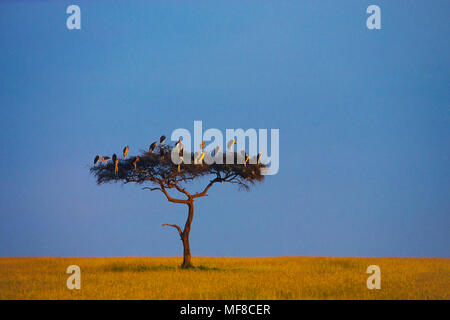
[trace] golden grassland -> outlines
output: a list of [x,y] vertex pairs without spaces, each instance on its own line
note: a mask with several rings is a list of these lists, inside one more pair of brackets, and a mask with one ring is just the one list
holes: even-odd
[[[446,299],[450,299],[450,258],[348,258],[312,257],[238,258],[193,257],[194,268],[185,270],[180,268],[180,258],[157,258],[135,257],[105,258],[0,258],[0,299]],[[73,264],[81,267],[81,290],[67,290],[66,282],[69,275],[65,273],[68,266]],[[381,290],[368,290],[366,284],[367,277],[366,270],[369,265],[378,265],[381,270]]]

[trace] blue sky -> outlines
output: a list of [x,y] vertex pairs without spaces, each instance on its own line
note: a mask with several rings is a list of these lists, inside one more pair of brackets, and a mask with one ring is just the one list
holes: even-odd
[[[0,256],[180,256],[183,250],[175,230],[161,227],[162,222],[184,224],[187,211],[184,206],[168,203],[163,196],[129,185],[97,185],[88,170],[94,155],[118,153],[128,143],[131,155],[145,148],[163,133],[169,135],[175,128],[193,129],[193,120],[203,120],[203,128],[276,128],[280,130],[280,172],[246,193],[230,185],[216,185],[206,198],[198,199],[191,235],[191,249],[194,256],[449,256],[450,199],[449,16],[450,2],[443,1],[308,1],[1,1],[0,6],[0,158]],[[81,6],[82,30],[66,29],[66,7],[72,3]],[[380,5],[382,30],[366,29],[366,7],[371,4]],[[198,192],[202,186],[194,184],[191,189]]]

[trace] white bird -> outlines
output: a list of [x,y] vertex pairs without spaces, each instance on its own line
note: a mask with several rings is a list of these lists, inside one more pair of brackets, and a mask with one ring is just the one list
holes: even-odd
[[212,157],[216,157],[219,153],[221,149],[221,147],[219,144],[212,152]]
[[230,150],[232,150],[234,145],[236,144],[236,140],[234,138],[228,142],[227,145],[228,150],[232,151]]
[[177,152],[180,153],[180,151],[184,150],[183,149],[183,145],[181,141],[181,139],[179,139],[177,143],[175,145]]

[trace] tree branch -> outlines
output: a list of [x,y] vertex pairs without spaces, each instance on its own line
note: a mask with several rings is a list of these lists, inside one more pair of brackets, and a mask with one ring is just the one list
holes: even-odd
[[218,177],[214,179],[210,181],[210,182],[201,193],[197,193],[193,195],[192,194],[192,198],[197,198],[205,196],[212,185],[217,182],[220,182],[225,181],[222,178]]
[[162,224],[162,226],[169,226],[173,227],[177,229],[181,239],[182,239],[182,236],[183,234],[180,227],[178,225],[174,224]]
[[166,195],[168,201],[175,203],[178,203],[189,204],[189,202],[188,200],[184,200],[180,199],[172,198],[167,191],[163,188],[153,188],[145,187],[142,189],[146,189],[152,191],[158,190],[162,192]]
[[175,184],[173,184],[173,188],[174,187],[180,192],[184,194],[189,198],[191,197],[191,194],[185,190],[186,189],[180,187],[179,185]]

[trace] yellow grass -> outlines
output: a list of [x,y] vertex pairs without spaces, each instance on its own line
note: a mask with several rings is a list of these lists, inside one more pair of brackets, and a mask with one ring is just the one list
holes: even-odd
[[[185,270],[179,268],[180,258],[0,258],[0,299],[449,299],[450,283],[450,258],[344,258],[310,257],[245,258],[222,258],[194,257],[193,261],[197,268]],[[381,269],[381,290],[368,290],[366,286],[367,275],[366,268],[370,265],[378,265]],[[65,272],[67,267],[74,264],[81,268],[81,290],[70,290],[65,286],[68,276]]]

